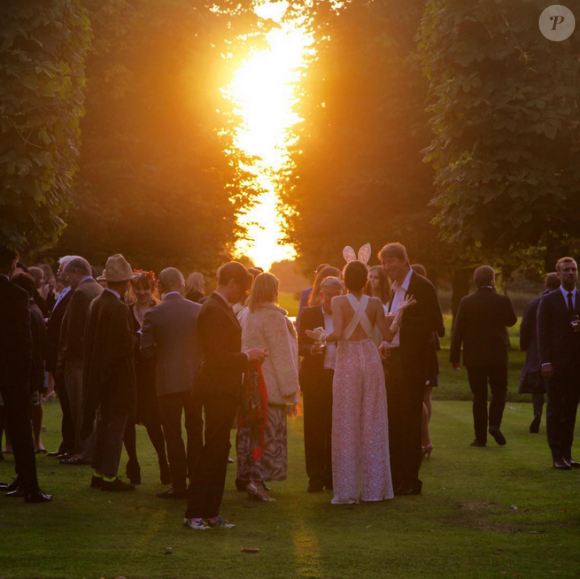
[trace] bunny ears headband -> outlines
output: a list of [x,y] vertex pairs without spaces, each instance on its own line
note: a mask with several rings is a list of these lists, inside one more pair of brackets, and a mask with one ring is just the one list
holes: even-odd
[[[371,246],[368,242],[358,250],[358,261],[359,261],[366,265],[370,259],[371,253]],[[343,256],[347,264],[353,261],[357,261],[357,255],[352,247],[346,246],[343,250]]]

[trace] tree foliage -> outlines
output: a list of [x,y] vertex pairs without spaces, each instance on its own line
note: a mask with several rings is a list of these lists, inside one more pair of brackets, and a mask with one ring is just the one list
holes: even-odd
[[83,113],[84,57],[90,43],[89,20],[79,0],[4,0],[0,5],[0,183],[0,242],[22,250],[34,245],[55,243],[63,227],[63,219],[70,201],[73,181],[79,154],[79,119]]
[[504,255],[515,248],[544,245],[579,235],[580,205],[580,167],[578,157],[580,143],[579,72],[580,38],[578,30],[565,42],[551,42],[540,33],[538,22],[542,10],[552,3],[538,0],[429,0],[421,31],[421,50],[426,74],[430,81],[432,142],[426,152],[426,159],[435,167],[437,194],[434,202],[438,212],[436,220],[444,237],[454,243],[480,244],[488,252]]
[[78,186],[75,191],[75,202],[69,216],[69,226],[55,253],[80,253],[96,263],[103,263],[108,255],[122,251],[135,266],[157,269],[170,265],[211,272],[227,254],[236,237],[235,204],[229,200],[233,194],[234,168],[222,152],[228,145],[227,135],[220,137],[215,130],[221,123],[219,88],[227,82],[228,68],[222,56],[228,49],[227,42],[244,16],[211,12],[205,2],[185,0],[86,0],[94,32],[94,51],[87,60],[87,113],[82,124],[83,146]]
[[433,196],[433,169],[422,161],[421,151],[431,139],[424,104],[427,86],[417,59],[415,35],[423,12],[424,2],[419,0],[404,3],[378,0],[373,2],[353,2],[328,20],[328,25],[321,29],[327,39],[318,44],[318,58],[310,65],[304,81],[305,91],[304,106],[300,111],[305,119],[300,129],[300,138],[293,152],[295,169],[286,188],[285,200],[293,210],[288,217],[291,228],[288,238],[297,246],[305,270],[310,271],[320,262],[326,261],[340,265],[342,248],[347,244],[358,247],[369,241],[375,254],[387,241],[400,241],[406,245],[412,260],[424,263],[432,276],[445,269],[453,255],[456,268],[464,265],[454,249],[437,241],[438,229],[430,223],[435,213],[429,204]]

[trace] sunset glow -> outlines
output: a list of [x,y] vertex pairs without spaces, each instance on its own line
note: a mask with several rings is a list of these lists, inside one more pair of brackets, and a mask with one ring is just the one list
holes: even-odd
[[239,221],[247,230],[247,238],[239,241],[236,248],[238,254],[248,256],[255,264],[268,270],[273,262],[295,257],[293,247],[282,242],[283,224],[278,210],[277,173],[289,163],[288,148],[293,138],[291,128],[301,120],[295,109],[298,100],[297,89],[312,39],[296,22],[280,22],[288,4],[284,2],[270,3],[266,2],[255,8],[258,15],[264,18],[270,18],[280,23],[280,27],[266,34],[268,48],[253,54],[239,67],[231,84],[223,91],[224,97],[233,100],[240,122],[235,130],[234,143],[237,150],[255,158],[250,166],[244,166],[252,176],[252,182],[247,186],[263,191],[256,204],[239,216]]

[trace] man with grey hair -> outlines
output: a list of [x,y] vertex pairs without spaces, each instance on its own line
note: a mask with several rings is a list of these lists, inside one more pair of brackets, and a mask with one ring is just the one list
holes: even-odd
[[[187,476],[192,477],[194,466],[199,456],[203,443],[202,405],[190,395],[201,360],[201,352],[197,332],[197,319],[202,306],[186,299],[183,295],[185,288],[185,279],[178,269],[170,267],[163,270],[159,276],[159,287],[163,298],[161,303],[147,311],[144,318],[140,350],[143,356],[156,356],[156,386],[161,420],[167,444],[168,456],[172,480],[172,489],[157,494],[157,498],[170,499],[187,498]],[[181,426],[182,412],[185,416],[185,426],[187,433],[187,450],[183,440]]]
[[89,307],[92,301],[102,293],[103,289],[93,278],[89,262],[84,258],[75,256],[68,262],[64,268],[72,294],[62,322],[61,333],[59,343],[59,371],[63,370],[65,385],[69,401],[72,421],[75,429],[75,447],[73,456],[61,458],[60,463],[70,465],[90,464],[92,460],[94,447],[94,435],[89,436],[84,442],[81,435],[84,407],[83,376],[84,366],[84,342],[86,323]]
[[306,331],[322,327],[328,335],[333,329],[331,302],[334,297],[345,293],[342,281],[336,277],[327,277],[322,282],[320,288],[320,306],[303,307],[299,329],[299,353],[303,357],[299,375],[304,404],[304,436],[306,469],[309,480],[308,492],[322,492],[325,488],[329,490],[333,489],[331,444],[332,440],[332,387],[334,374],[336,351],[336,343],[329,343],[324,346],[316,343],[306,335]]
[[469,384],[473,394],[473,411],[475,439],[470,445],[476,447],[485,447],[487,442],[488,420],[487,398],[488,394],[488,382],[492,394],[489,410],[489,432],[500,446],[506,445],[506,440],[500,429],[507,396],[508,376],[508,351],[509,341],[507,328],[516,325],[517,319],[511,300],[506,296],[498,294],[495,288],[495,272],[490,266],[481,266],[475,270],[474,281],[477,288],[474,293],[463,298],[459,305],[454,324],[450,353],[450,360],[455,371],[460,369],[461,348],[463,344],[463,361],[468,373]]
[[65,384],[63,368],[59,371],[58,364],[59,345],[62,322],[72,295],[72,291],[65,268],[74,259],[80,258],[77,256],[64,256],[59,259],[59,265],[56,275],[57,286],[60,290],[57,300],[48,318],[47,324],[46,370],[53,375],[55,386],[62,412],[61,432],[62,440],[58,450],[47,454],[49,456],[55,456],[60,459],[69,458],[74,454],[75,442],[75,431]]

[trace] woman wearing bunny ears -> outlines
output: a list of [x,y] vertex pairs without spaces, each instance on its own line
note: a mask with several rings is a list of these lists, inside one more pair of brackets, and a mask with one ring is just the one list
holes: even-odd
[[[347,263],[344,272],[344,280],[348,293],[332,299],[333,331],[327,336],[321,328],[306,332],[309,337],[325,345],[327,341],[338,341],[333,386],[332,453],[333,483],[334,497],[331,504],[352,504],[361,501],[380,501],[393,498],[389,451],[386,392],[383,368],[378,350],[371,338],[375,325],[379,328],[385,340],[390,341],[396,334],[401,325],[404,310],[416,303],[410,294],[402,302],[395,316],[385,317],[383,305],[378,298],[370,297],[363,293],[368,280],[367,263],[371,253],[370,245],[366,244],[358,251],[358,260],[353,248],[347,247],[342,251]],[[362,475],[362,494],[359,484]]]

